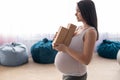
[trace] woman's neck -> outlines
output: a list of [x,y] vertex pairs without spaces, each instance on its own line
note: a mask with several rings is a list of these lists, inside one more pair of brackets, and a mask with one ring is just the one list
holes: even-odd
[[85,28],[91,27],[84,21],[81,23],[83,23],[82,27]]

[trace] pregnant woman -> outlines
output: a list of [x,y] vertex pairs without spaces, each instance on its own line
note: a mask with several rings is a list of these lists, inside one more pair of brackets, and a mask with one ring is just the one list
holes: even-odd
[[74,35],[69,46],[66,46],[63,44],[52,43],[53,48],[58,51],[58,55],[57,53],[55,60],[55,65],[58,70],[63,73],[63,80],[87,80],[87,72],[86,68],[87,66],[90,62],[92,58],[92,56],[94,49],[95,44],[98,39],[98,35],[97,22],[97,16],[94,2],[91,0],[82,0],[78,2],[76,6],[76,11],[75,15],[77,18],[78,22],[82,22],[84,24],[80,26],[76,29],[76,30]]

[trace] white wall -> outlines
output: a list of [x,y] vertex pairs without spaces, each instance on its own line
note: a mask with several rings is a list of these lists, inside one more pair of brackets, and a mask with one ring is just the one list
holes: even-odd
[[98,19],[99,23],[98,21],[99,26],[97,27],[99,27],[99,31],[102,32],[117,33],[118,32],[119,33],[120,32],[119,29],[120,26],[119,21],[120,15],[119,6],[120,8],[119,0],[94,0],[96,5],[98,15]]
[[[65,26],[69,23],[73,23],[77,25],[78,25],[77,20],[76,22],[75,12],[76,2],[80,0],[0,0],[0,33],[6,34],[7,35],[11,34],[18,35],[26,35],[40,33],[55,33],[59,27],[60,26]],[[120,6],[118,0],[93,0],[95,3],[97,11],[99,24],[99,31],[102,32],[119,32],[119,28],[120,24],[119,23],[120,13],[118,10]]]

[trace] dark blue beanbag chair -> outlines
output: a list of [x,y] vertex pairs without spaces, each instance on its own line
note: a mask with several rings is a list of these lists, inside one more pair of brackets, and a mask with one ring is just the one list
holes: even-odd
[[57,53],[57,51],[52,48],[52,40],[47,40],[49,39],[45,38],[43,40],[36,43],[31,47],[31,51],[32,57],[34,62],[39,63],[46,64],[50,63],[54,63],[54,60]]
[[120,48],[120,42],[116,41],[104,40],[103,41],[98,47],[97,51],[99,55],[100,56],[106,58],[112,59],[116,59],[117,58],[117,54]]

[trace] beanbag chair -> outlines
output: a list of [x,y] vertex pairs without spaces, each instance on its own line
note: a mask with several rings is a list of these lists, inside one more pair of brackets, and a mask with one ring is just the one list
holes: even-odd
[[36,43],[31,47],[31,51],[32,57],[34,62],[39,63],[45,64],[54,63],[54,60],[57,53],[57,51],[52,48],[52,40],[48,40],[47,38],[42,39],[44,40],[39,41]]
[[5,44],[0,47],[0,61],[1,65],[8,66],[18,66],[28,62],[28,53],[26,52],[28,52],[27,49],[27,48],[24,44],[20,43],[9,43],[11,44],[7,43],[9,44]]
[[118,50],[120,49],[120,42],[116,41],[104,40],[103,41],[98,47],[97,51],[99,55],[100,56],[106,58],[112,59],[116,59],[117,57]]

